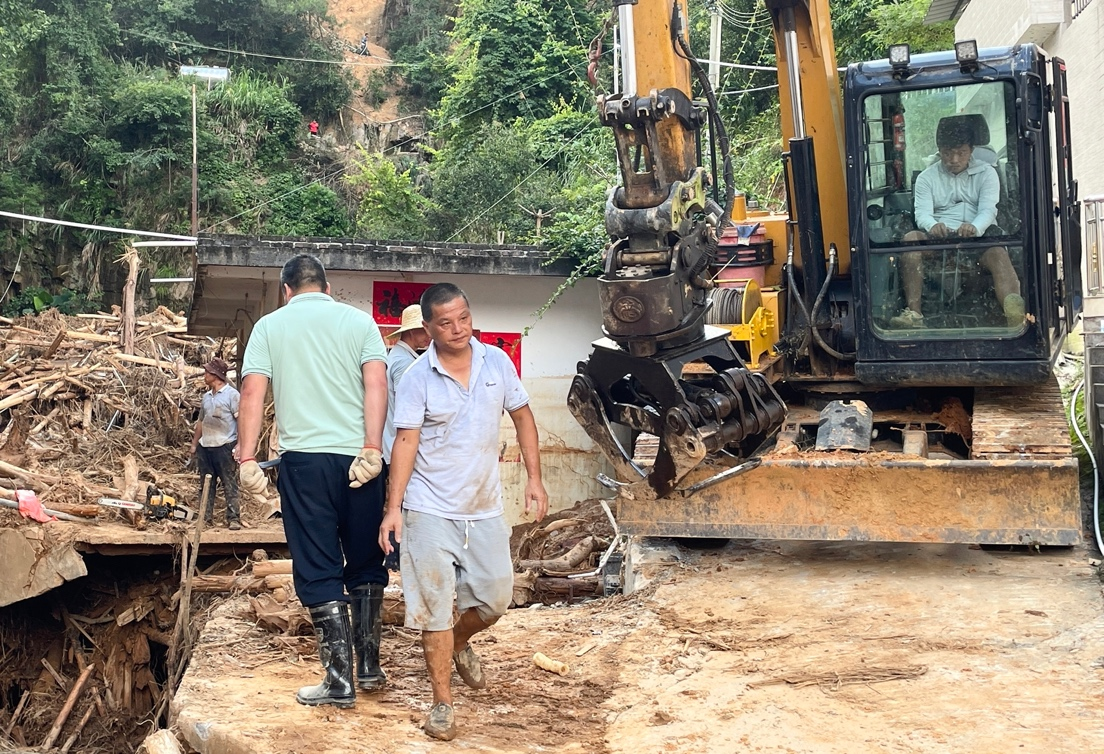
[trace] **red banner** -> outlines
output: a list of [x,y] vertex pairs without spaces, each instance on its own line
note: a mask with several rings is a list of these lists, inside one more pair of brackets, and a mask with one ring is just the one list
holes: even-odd
[[419,303],[422,293],[433,284],[427,283],[418,283],[374,281],[373,288],[373,315],[378,325],[400,325],[402,313],[407,306]]
[[515,367],[520,377],[521,374],[521,357],[522,337],[521,333],[512,333],[480,331],[477,337],[482,343],[500,348],[509,356]]

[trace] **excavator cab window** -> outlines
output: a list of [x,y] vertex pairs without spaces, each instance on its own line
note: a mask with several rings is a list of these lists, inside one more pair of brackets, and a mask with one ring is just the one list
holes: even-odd
[[870,271],[874,328],[885,339],[937,339],[1017,336],[1025,327],[1023,290],[1024,264],[1016,141],[1015,89],[1010,81],[987,82],[873,93],[863,99],[867,235],[870,241]]

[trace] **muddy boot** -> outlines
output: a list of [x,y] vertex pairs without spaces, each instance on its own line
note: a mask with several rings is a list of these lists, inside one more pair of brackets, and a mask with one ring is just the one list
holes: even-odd
[[310,608],[309,612],[318,638],[320,658],[326,674],[320,685],[300,688],[295,697],[299,703],[312,706],[330,704],[343,708],[353,707],[355,703],[355,690],[353,682],[352,648],[349,612],[347,603],[334,601]]
[[379,658],[382,622],[382,616],[384,585],[369,584],[351,589],[353,629],[357,663],[356,668],[356,683],[359,688],[367,690],[377,690],[386,686],[386,677],[380,666]]

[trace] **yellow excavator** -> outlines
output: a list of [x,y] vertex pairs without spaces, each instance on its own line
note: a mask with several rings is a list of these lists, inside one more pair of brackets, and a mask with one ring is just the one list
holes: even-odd
[[[989,50],[965,40],[952,51],[912,55],[907,45],[891,46],[886,59],[854,64],[838,74],[826,0],[767,0],[777,51],[786,198],[786,214],[760,211],[736,189],[728,141],[707,76],[689,46],[685,0],[613,0],[623,52],[617,92],[598,97],[600,120],[614,132],[622,183],[608,194],[604,222],[611,239],[598,282],[604,334],[580,367],[569,392],[568,407],[613,465],[618,524],[629,534],[702,538],[752,538],[1070,545],[1081,541],[1078,474],[1053,365],[1081,310],[1079,207],[1071,160],[1065,66],[1032,44]],[[722,169],[706,170],[705,129]]]

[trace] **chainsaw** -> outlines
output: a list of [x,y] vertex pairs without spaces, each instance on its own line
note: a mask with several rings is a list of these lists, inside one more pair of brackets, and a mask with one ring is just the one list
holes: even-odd
[[153,485],[149,485],[146,492],[146,498],[144,502],[130,501],[111,498],[101,498],[98,502],[101,506],[133,511],[155,520],[165,520],[190,521],[195,518],[195,512],[191,509],[178,503],[174,497],[163,492]]

